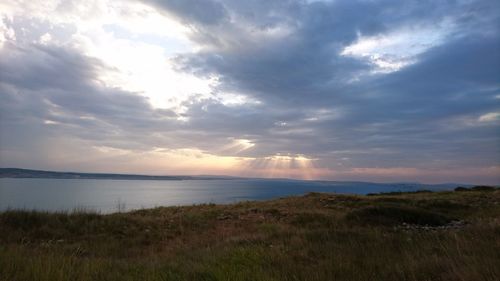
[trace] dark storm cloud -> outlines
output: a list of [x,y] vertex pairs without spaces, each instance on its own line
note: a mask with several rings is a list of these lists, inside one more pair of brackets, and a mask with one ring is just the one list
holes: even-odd
[[[214,74],[220,77],[221,84],[219,90],[244,93],[262,101],[261,111],[253,124],[223,108],[208,107],[204,112],[193,112],[193,125],[200,129],[206,126],[216,130],[238,132],[256,140],[257,146],[250,152],[258,155],[273,152],[290,153],[302,153],[319,157],[343,155],[352,160],[352,166],[423,166],[445,161],[447,165],[468,164],[498,165],[498,123],[481,124],[476,120],[484,113],[499,111],[498,96],[500,71],[498,26],[499,22],[499,4],[492,1],[451,1],[438,3],[431,1],[352,1],[318,2],[312,4],[284,2],[271,8],[262,3],[252,5],[251,13],[246,13],[233,2],[223,2],[232,12],[233,27],[200,27],[195,32],[195,39],[211,38],[211,41],[199,41],[213,46],[197,53],[178,56],[177,61],[180,69],[200,75]],[[364,60],[339,55],[342,49],[357,40],[358,33],[367,36],[381,35],[405,26],[438,26],[447,20],[455,21],[455,29],[444,35],[445,42],[418,55],[415,64],[388,74],[366,75],[353,83],[352,78],[371,70],[374,66]],[[251,31],[243,36],[236,31],[240,16],[257,30],[267,30],[275,26],[290,30],[285,36],[262,41]],[[321,109],[341,112],[338,117],[308,121],[308,112]],[[240,37],[246,44],[242,46],[238,44]],[[198,123],[196,116],[204,116]],[[201,37],[200,32],[208,33]]]
[[[253,31],[246,32],[237,27],[239,15],[235,9],[233,16],[234,24],[220,27],[201,26],[196,31],[197,38],[211,38],[216,47],[195,54],[180,56],[178,62],[182,69],[200,75],[216,74],[222,78],[222,90],[243,91],[260,99],[277,99],[281,102],[293,102],[323,104],[325,99],[338,101],[351,94],[349,89],[352,85],[346,83],[357,73],[368,70],[370,66],[365,62],[352,58],[339,56],[340,50],[357,40],[357,33],[366,36],[381,34],[400,25],[423,24],[435,24],[447,17],[467,18],[471,26],[478,23],[474,18],[477,14],[470,11],[475,5],[434,4],[434,2],[394,1],[337,1],[329,3],[317,2],[310,5],[303,5],[292,10],[280,6],[271,14],[290,13],[297,17],[294,22],[284,21],[283,29],[290,29],[290,34],[282,38],[262,41]],[[256,18],[260,21],[249,21],[248,25],[258,30],[263,16]],[[261,8],[260,13],[254,10],[253,14],[268,15],[267,5],[256,6]],[[480,17],[486,18],[493,13],[491,9]],[[488,22],[488,27],[495,24],[496,19]],[[219,47],[218,42],[225,42],[224,47]],[[461,31],[468,31],[465,26]],[[207,35],[200,36],[200,32]]]
[[[0,82],[14,86],[27,97],[35,100],[44,99],[49,103],[75,114],[86,114],[108,116],[115,116],[144,112],[149,106],[147,101],[135,94],[105,87],[96,80],[99,69],[106,68],[100,61],[79,54],[70,49],[54,46],[32,45],[28,47],[20,47],[9,44],[2,51],[2,57],[0,61]],[[136,115],[131,114],[131,118]]]
[[[418,17],[407,17],[408,14],[420,15],[423,8],[419,5],[405,5],[390,1],[374,2],[341,1],[333,3],[316,3],[309,5],[277,5],[270,8],[266,5],[254,5],[252,14],[258,14],[257,21],[252,21],[245,13],[234,10],[233,19],[236,23],[241,16],[249,21],[250,31],[242,30],[236,24],[222,27],[210,27],[202,26],[194,32],[196,39],[209,37],[212,41],[200,43],[215,44],[214,48],[194,54],[178,56],[177,61],[180,69],[200,75],[217,74],[222,82],[219,90],[228,91],[243,92],[270,103],[287,103],[291,106],[299,102],[303,106],[316,107],[320,105],[341,103],[352,98],[353,85],[347,83],[358,73],[369,70],[371,65],[364,61],[339,55],[341,49],[356,40],[357,34],[370,35],[385,31],[395,25],[405,22],[418,21]],[[285,36],[263,40],[255,33],[268,31],[269,27],[276,26],[290,33]],[[285,20],[263,27],[259,24],[267,18],[274,19],[272,15],[279,14]],[[421,5],[435,11],[426,5]],[[199,33],[207,34],[202,37]]]
[[81,86],[94,77],[99,66],[98,61],[90,59],[88,62],[83,60],[79,55],[65,50],[48,48],[40,45],[29,45],[25,47],[16,46],[8,42],[2,51],[2,56],[0,59],[0,81],[16,85],[23,88],[33,90],[37,89],[42,90],[54,88],[68,90]]
[[[257,124],[254,118],[257,114],[223,107],[220,103],[207,99],[201,103],[193,102],[187,104],[191,122],[187,122],[176,120],[182,116],[170,110],[152,108],[148,100],[136,93],[106,86],[98,77],[98,73],[105,70],[114,71],[99,60],[79,54],[76,50],[63,46],[32,44],[28,46],[18,46],[8,42],[0,52],[0,95],[2,102],[0,106],[2,149],[7,150],[40,150],[40,143],[53,138],[76,138],[91,142],[92,144],[139,151],[148,151],[155,147],[173,149],[190,147],[215,152],[234,135],[229,128],[235,128],[243,124]],[[218,118],[235,121],[226,131],[224,122]],[[211,109],[208,117],[202,107]],[[204,122],[205,117],[208,123]]]
[[[100,61],[79,54],[71,49],[55,46],[32,45],[28,47],[19,47],[8,43],[1,51],[0,66],[0,93],[2,97],[1,112],[4,125],[9,127],[13,132],[26,129],[25,125],[46,126],[44,122],[55,122],[54,126],[46,129],[54,135],[68,136],[79,136],[85,139],[94,140],[111,140],[124,138],[128,135],[136,133],[140,136],[146,132],[149,127],[161,126],[168,128],[168,120],[177,116],[173,112],[165,110],[153,110],[146,99],[136,94],[119,89],[106,87],[97,78],[98,71],[107,68]],[[132,146],[134,138],[129,138],[125,142],[130,141]],[[12,138],[13,144],[17,141]]]
[[227,13],[223,5],[216,1],[210,0],[145,0],[146,3],[149,3],[172,15],[176,16],[182,22],[189,24],[193,23],[198,24],[216,24],[226,19]]

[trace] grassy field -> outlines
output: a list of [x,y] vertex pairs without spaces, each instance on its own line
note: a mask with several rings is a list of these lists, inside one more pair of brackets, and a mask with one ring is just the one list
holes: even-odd
[[179,207],[166,207],[105,215],[81,212],[67,213],[52,213],[21,211],[7,211],[0,214],[0,281],[48,280],[319,280],[500,280],[500,189],[451,192],[427,192],[357,196],[312,193],[305,196],[258,202],[245,202],[228,205],[202,205]]

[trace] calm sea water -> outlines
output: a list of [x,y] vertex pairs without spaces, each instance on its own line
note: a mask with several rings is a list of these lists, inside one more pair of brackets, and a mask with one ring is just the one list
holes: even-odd
[[229,203],[238,201],[271,199],[293,195],[300,195],[309,192],[329,192],[363,194],[374,192],[403,191],[409,191],[423,188],[432,189],[446,188],[408,184],[389,184],[334,182],[253,179],[160,181],[150,180],[104,180],[82,179],[40,179],[0,178],[0,210],[13,209],[29,209],[56,211],[71,211],[77,209],[90,209],[105,213],[115,212],[119,210],[128,210],[161,206],[185,205],[205,203]]

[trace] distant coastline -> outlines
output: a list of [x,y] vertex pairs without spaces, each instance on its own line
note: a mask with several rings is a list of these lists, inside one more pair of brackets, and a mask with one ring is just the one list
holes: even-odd
[[123,174],[113,173],[92,173],[70,172],[48,171],[17,168],[0,168],[0,178],[40,178],[63,179],[98,179],[121,180],[214,180],[235,179],[235,177],[223,176],[197,176],[175,175],[164,176],[154,175]]
[[0,168],[0,178],[32,178],[65,179],[92,179],[115,180],[165,180],[169,181],[192,180],[254,180],[277,181],[287,181],[312,182],[330,184],[365,184],[388,185],[398,185],[406,187],[417,187],[443,189],[450,189],[459,186],[471,187],[478,184],[468,183],[449,182],[443,183],[439,183],[401,182],[377,182],[348,180],[344,181],[326,180],[306,180],[286,178],[270,178],[248,177],[244,177],[221,175],[155,175],[133,174],[109,173],[93,173],[79,172],[51,171],[30,169],[18,168]]

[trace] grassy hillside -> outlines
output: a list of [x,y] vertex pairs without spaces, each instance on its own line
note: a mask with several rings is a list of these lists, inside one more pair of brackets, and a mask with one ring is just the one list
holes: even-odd
[[293,197],[261,202],[246,202],[228,205],[203,205],[159,208],[106,215],[76,212],[71,214],[16,211],[0,212],[0,281],[27,280],[298,280],[500,280],[500,189],[457,192],[384,194],[368,196],[354,196],[312,193],[302,197]]

